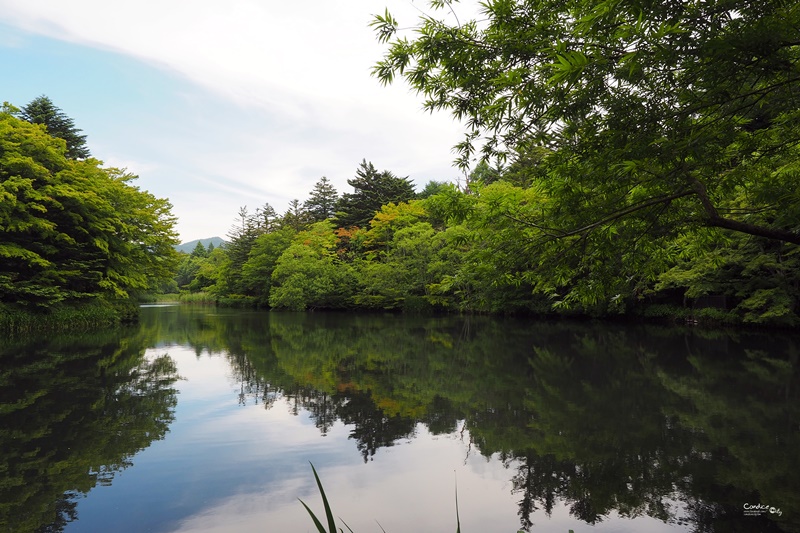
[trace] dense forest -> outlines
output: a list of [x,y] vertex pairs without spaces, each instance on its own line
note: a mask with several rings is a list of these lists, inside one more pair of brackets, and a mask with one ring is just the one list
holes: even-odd
[[407,181],[364,161],[349,183],[355,191],[338,196],[326,179],[320,180],[304,204],[296,200],[282,217],[267,205],[251,213],[243,209],[224,249],[196,251],[184,259],[177,281],[181,288],[277,308],[437,309],[476,312],[564,312],[600,315],[632,313],[724,322],[793,325],[798,321],[800,218],[800,39],[800,6],[784,1],[677,3],[491,0],[483,4],[478,22],[458,18],[457,4],[435,0],[417,23],[400,23],[387,11],[371,23],[387,51],[372,72],[383,84],[403,80],[422,97],[426,111],[449,111],[465,125],[465,139],[454,148],[466,177],[460,187],[432,182],[416,195]]
[[417,23],[399,22],[388,12],[373,19],[378,40],[388,48],[372,72],[383,84],[403,80],[422,97],[426,111],[449,111],[465,125],[465,139],[454,148],[466,177],[460,187],[432,182],[416,196],[405,181],[364,161],[350,184],[355,191],[338,197],[324,178],[302,205],[298,200],[282,218],[267,205],[251,214],[244,209],[225,249],[197,251],[184,260],[177,284],[191,291],[205,290],[219,298],[250,299],[255,303],[280,308],[440,309],[479,312],[575,312],[595,315],[633,313],[792,326],[798,322],[800,218],[800,6],[790,2],[625,2],[489,0],[476,22],[458,16],[458,4],[434,0]]
[[660,239],[672,257],[653,257],[660,263],[634,276],[621,270],[616,276],[606,270],[604,293],[593,299],[577,299],[580,278],[565,265],[532,249],[538,236],[537,229],[521,222],[541,208],[534,190],[521,182],[520,162],[503,171],[481,163],[469,176],[466,187],[432,181],[417,195],[409,182],[386,171],[378,173],[370,162],[362,162],[350,184],[355,191],[339,196],[326,177],[319,180],[305,202],[293,201],[291,209],[279,216],[268,203],[252,212],[243,207],[223,247],[197,245],[191,254],[183,254],[176,281],[182,291],[230,305],[247,305],[294,310],[317,309],[354,309],[491,313],[561,313],[596,316],[630,314],[645,317],[697,320],[709,322],[791,325],[797,320],[798,274],[795,255],[785,252],[789,245],[771,245],[764,239],[698,228],[698,235],[676,235],[671,241]]
[[450,2],[430,1],[431,14],[401,25],[388,11],[371,22],[385,50],[372,72],[385,85],[402,79],[421,96],[425,110],[450,112],[465,125],[465,139],[454,148],[464,177],[459,184],[431,181],[418,193],[411,181],[364,160],[348,183],[354,190],[340,195],[326,177],[321,178],[304,202],[295,199],[281,216],[267,203],[252,211],[242,207],[223,247],[200,246],[176,260],[170,204],[134,187],[132,174],[102,167],[89,153],[79,129],[44,96],[20,110],[5,104],[0,117],[0,226],[0,305],[46,307],[69,301],[123,298],[149,291],[196,293],[216,301],[291,310],[320,309],[432,310],[485,313],[568,313],[590,315],[636,315],[706,321],[792,326],[798,324],[800,211],[800,5],[785,1],[676,3],[492,0],[483,4],[478,22],[459,18]]
[[33,315],[38,318],[59,309],[94,309],[85,319],[115,321],[136,312],[128,302],[137,295],[166,289],[174,276],[179,257],[172,247],[178,242],[171,205],[134,185],[137,176],[120,169],[103,167],[102,162],[90,156],[85,137],[70,118],[45,96],[40,96],[21,109],[5,102],[0,110],[0,324],[18,329]]

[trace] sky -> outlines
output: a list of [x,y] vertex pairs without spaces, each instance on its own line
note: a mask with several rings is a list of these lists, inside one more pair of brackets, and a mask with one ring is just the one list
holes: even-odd
[[375,15],[388,9],[404,28],[412,28],[427,5],[423,0],[301,0],[294,2],[263,0],[69,0],[0,0],[0,99],[19,107],[44,94],[82,129],[93,156],[109,167],[125,168],[138,176],[137,186],[171,202],[181,242],[228,234],[243,206],[251,212],[267,203],[283,214],[292,198],[305,202],[318,179],[327,177],[340,194],[354,191],[347,183],[364,159],[399,176],[411,178],[419,192],[429,180],[456,182],[463,174],[453,166],[453,146],[462,139],[463,128],[445,112],[431,114],[422,110],[422,98],[401,81],[383,87],[370,71],[386,50],[368,25]]

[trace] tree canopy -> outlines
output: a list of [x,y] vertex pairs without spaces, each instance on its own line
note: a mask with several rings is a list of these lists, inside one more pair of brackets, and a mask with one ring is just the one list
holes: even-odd
[[783,0],[747,1],[676,2],[515,0],[490,0],[482,4],[481,21],[452,17],[459,5],[437,0],[429,2],[434,14],[421,16],[412,39],[400,34],[401,24],[388,12],[372,21],[379,39],[389,46],[373,73],[385,84],[401,77],[423,96],[426,110],[448,110],[466,125],[465,140],[456,147],[460,166],[469,168],[477,157],[507,159],[515,169],[515,179],[531,189],[532,204],[497,203],[491,224],[504,219],[520,228],[520,247],[537,260],[540,274],[540,289],[588,303],[637,290],[631,280],[652,279],[679,258],[678,241],[689,234],[713,247],[738,233],[769,243],[764,246],[784,255],[793,253],[800,242],[800,151],[800,39],[800,6]]
[[75,160],[68,157],[63,141],[52,137],[41,128],[12,116],[5,107],[0,114],[0,267],[0,303],[47,307],[59,302],[96,298],[123,298],[151,289],[162,281],[172,279],[177,259],[173,246],[177,241],[170,203],[132,185],[137,176],[118,169],[105,168],[95,159]]
[[356,172],[356,176],[348,180],[348,184],[355,189],[353,193],[346,193],[341,196],[337,204],[335,222],[339,227],[365,227],[382,206],[390,203],[396,203],[408,201],[415,197],[414,187],[408,178],[398,178],[392,173],[386,170],[378,172],[372,163],[363,160]]
[[315,185],[308,198],[304,203],[303,207],[308,217],[311,222],[318,222],[335,217],[335,208],[339,197],[337,192],[327,177],[323,176]]
[[20,110],[19,117],[31,123],[44,125],[51,136],[62,139],[67,143],[67,157],[73,159],[85,159],[91,156],[86,141],[86,135],[81,135],[81,130],[75,126],[73,119],[69,117],[46,96],[42,95],[36,98]]

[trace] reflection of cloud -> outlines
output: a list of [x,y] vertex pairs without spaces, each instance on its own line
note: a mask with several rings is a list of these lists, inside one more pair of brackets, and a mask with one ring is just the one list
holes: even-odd
[[228,533],[232,531],[243,532],[254,531],[298,531],[297,526],[308,520],[308,516],[297,499],[297,495],[301,493],[305,480],[294,478],[266,486],[255,492],[236,494],[182,521],[174,531],[179,532]]

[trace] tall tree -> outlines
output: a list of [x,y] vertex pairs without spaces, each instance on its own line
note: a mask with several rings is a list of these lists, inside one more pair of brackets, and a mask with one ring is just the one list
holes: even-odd
[[86,144],[86,135],[81,135],[82,130],[76,127],[73,119],[69,117],[46,96],[41,95],[22,108],[19,116],[30,123],[44,125],[51,136],[62,139],[67,143],[67,157],[74,159],[85,159],[90,157],[90,152]]
[[202,241],[198,241],[194,249],[191,253],[191,257],[200,258],[207,257],[209,252],[203,244]]
[[348,180],[348,184],[355,189],[353,193],[344,193],[337,203],[335,222],[339,227],[365,226],[385,204],[405,202],[415,198],[415,193],[413,185],[407,177],[399,178],[389,171],[378,172],[370,161],[363,160],[356,172],[356,177]]
[[221,266],[220,281],[215,288],[217,295],[242,295],[246,293],[245,283],[243,279],[242,269],[249,257],[250,252],[257,237],[265,232],[264,225],[264,217],[261,209],[257,209],[255,213],[250,213],[246,205],[239,209],[238,218],[227,234],[227,243],[224,249],[225,253],[225,261]]
[[304,202],[303,207],[307,214],[311,223],[323,221],[334,217],[336,204],[338,200],[338,193],[330,182],[327,177],[323,176],[315,185],[308,199]]
[[535,189],[540,205],[523,211],[512,205],[497,215],[525,227],[530,234],[523,244],[543,268],[541,279],[549,278],[585,302],[632,292],[632,284],[617,281],[653,278],[674,260],[673,238],[706,227],[779,242],[792,254],[800,242],[800,163],[800,40],[800,10],[795,3],[778,0],[761,1],[659,2],[566,0],[490,0],[483,4],[482,22],[459,20],[447,24],[451,3],[433,0],[430,7],[448,15],[422,17],[413,39],[397,35],[399,23],[388,13],[373,20],[380,40],[391,44],[373,72],[386,84],[399,75],[424,96],[426,110],[447,109],[467,124],[465,140],[457,146],[460,166],[469,167],[475,157],[510,156],[519,145],[538,148],[543,156],[532,180],[518,173],[514,179]]
[[285,228],[290,228],[296,232],[301,231],[307,224],[308,218],[307,213],[304,208],[300,203],[298,199],[294,199],[289,202],[288,208],[283,217],[281,226]]

